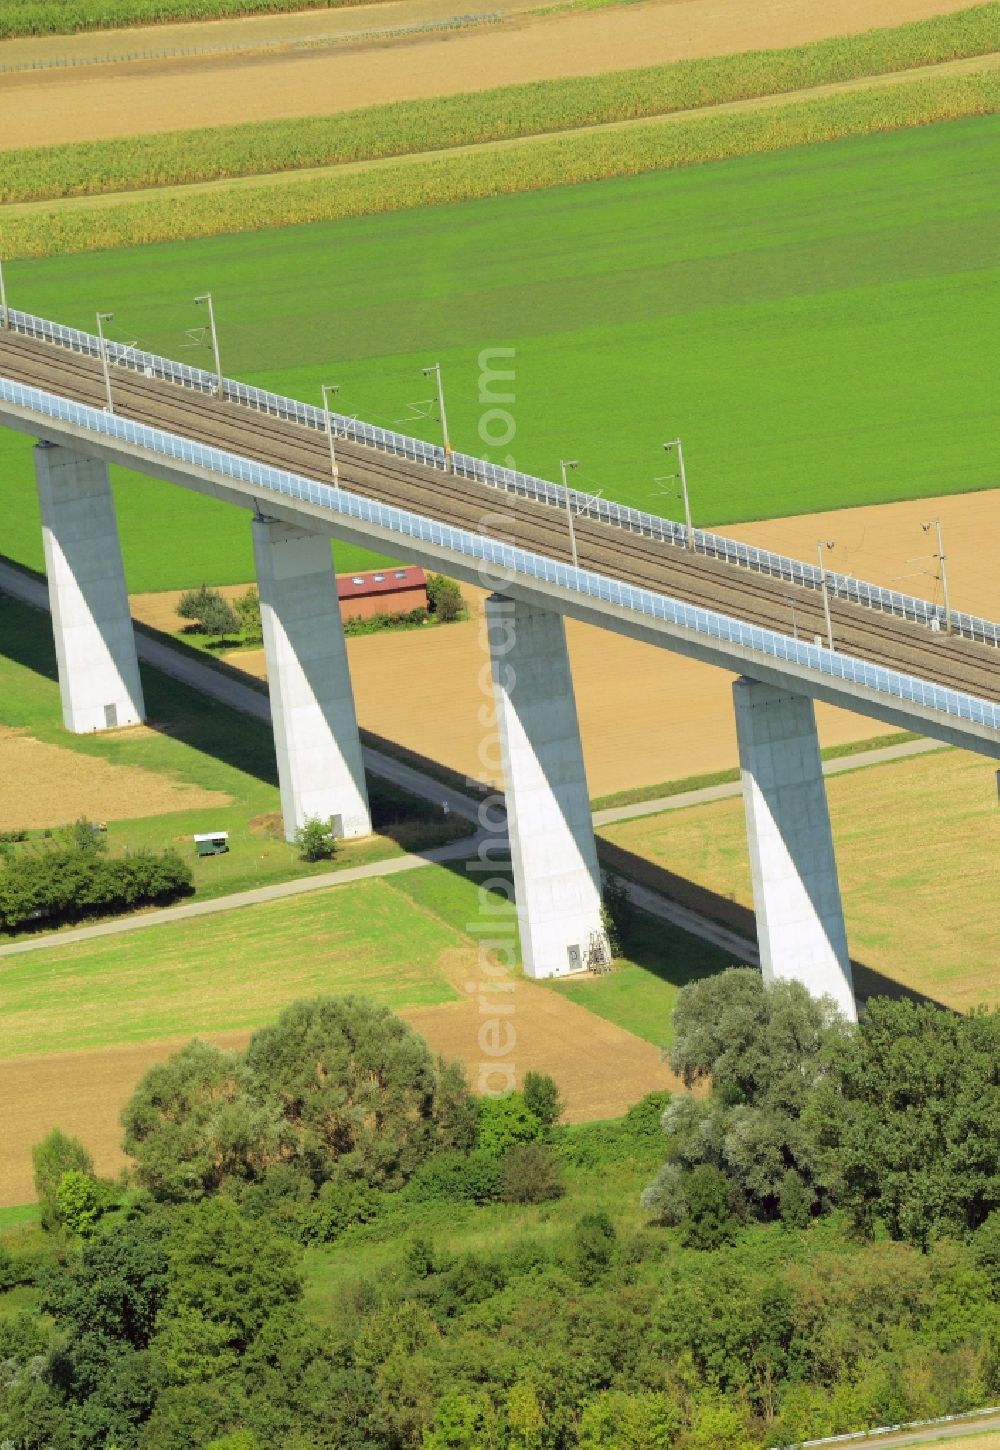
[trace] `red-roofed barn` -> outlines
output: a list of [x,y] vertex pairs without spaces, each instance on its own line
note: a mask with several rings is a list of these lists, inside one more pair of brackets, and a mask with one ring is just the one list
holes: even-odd
[[337,575],[337,582],[341,613],[344,619],[369,618],[378,614],[402,614],[428,607],[426,576],[423,569],[415,566],[405,566],[349,575]]

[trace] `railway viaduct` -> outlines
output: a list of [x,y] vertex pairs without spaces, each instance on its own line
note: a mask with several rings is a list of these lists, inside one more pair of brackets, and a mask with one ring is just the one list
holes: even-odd
[[[503,758],[510,847],[525,970],[536,978],[572,971],[601,932],[600,880],[564,626],[565,615],[608,630],[608,678],[614,684],[614,634],[628,635],[735,673],[733,692],[761,958],[765,977],[795,977],[855,1015],[851,970],[812,702],[826,702],[1000,759],[1000,631],[994,624],[873,586],[678,524],[414,440],[155,356],[107,343],[115,411],[107,408],[99,338],[12,309],[0,338],[0,423],[33,436],[49,589],[65,725],[83,733],[140,722],[144,707],[108,472],[109,461],[250,510],[260,594],[283,814],[289,837],[308,816],[335,817],[344,836],[364,835],[370,824],[357,724],[330,555],[330,539],[350,541],[492,589],[486,608],[494,702]],[[822,593],[829,603],[835,648],[826,648]],[[330,430],[336,436],[337,476],[331,474]],[[571,556],[567,511],[574,521],[576,562]],[[799,626],[789,636],[791,598]]]

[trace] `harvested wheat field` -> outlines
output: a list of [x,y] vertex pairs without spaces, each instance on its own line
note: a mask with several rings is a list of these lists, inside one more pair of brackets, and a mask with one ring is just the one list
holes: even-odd
[[[302,115],[323,115],[383,102],[480,90],[500,85],[646,66],[677,59],[792,45],[835,35],[850,34],[965,8],[966,0],[833,0],[820,8],[810,0],[786,0],[781,5],[751,6],[744,0],[659,0],[648,4],[508,22],[497,28],[421,36],[321,52],[164,60],[5,74],[0,100],[0,150]],[[158,49],[169,45],[166,26],[159,31]],[[0,64],[6,64],[5,51],[21,42],[0,46]]]
[[[828,778],[827,791],[851,957],[899,983],[958,1010],[1000,1006],[996,964],[997,922],[1000,917],[1000,816],[993,760],[958,750],[947,750]],[[738,797],[699,807],[601,827],[601,836],[639,857],[692,880],[721,897],[751,908],[752,896],[743,803]]]
[[230,805],[231,799],[227,794],[180,782],[136,766],[115,764],[72,750],[39,741],[32,736],[0,727],[0,830],[35,829],[65,825],[83,816],[95,821],[132,819],[184,810]]
[[[722,670],[570,621],[568,633],[591,797],[730,768],[737,763],[730,676]],[[941,516],[954,606],[995,618],[1000,612],[1000,571],[983,543],[1000,532],[1000,490],[767,521],[724,530],[735,537],[804,558],[814,558],[818,538],[835,540],[830,567],[927,598],[940,597],[930,535],[922,533],[921,522]],[[480,686],[485,653],[478,619],[434,629],[357,637],[347,640],[359,720],[362,727],[475,778],[499,781],[499,764],[477,714],[485,699]],[[822,705],[816,710],[823,745],[838,745],[884,734],[886,727],[871,719]],[[170,595],[136,596],[131,603],[136,616],[161,628],[176,629]],[[262,678],[265,672],[262,650],[230,654],[229,662]],[[399,680],[406,680],[406,709],[400,709]],[[448,691],[449,708],[441,709],[442,690]]]
[[[55,1125],[83,1140],[93,1154],[97,1171],[113,1175],[123,1166],[119,1113],[142,1075],[152,1063],[164,1060],[188,1038],[176,1038],[86,1051],[0,1060],[0,1100],[4,1105],[5,1131],[0,1159],[0,1207],[30,1202],[34,1197],[30,1148]],[[560,1085],[570,1122],[618,1116],[648,1091],[677,1085],[655,1047],[544,988],[520,979],[503,998],[517,1037],[511,1056],[518,1078],[531,1069],[552,1073]],[[482,1056],[477,1037],[485,1018],[477,998],[467,996],[461,1001],[438,1006],[405,1008],[399,1012],[425,1037],[433,1051],[465,1062],[471,1085],[477,1086]],[[245,1031],[203,1035],[224,1048],[243,1048],[250,1034]],[[470,965],[461,973],[462,983],[474,968]],[[613,1061],[614,1073],[599,1070]]]

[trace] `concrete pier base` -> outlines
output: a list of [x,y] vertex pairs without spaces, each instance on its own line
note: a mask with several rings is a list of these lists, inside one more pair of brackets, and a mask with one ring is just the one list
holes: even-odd
[[74,733],[87,733],[136,724],[144,720],[144,704],[114,507],[106,463],[48,443],[40,443],[33,449],[42,523],[44,553],[65,728]]
[[334,819],[338,836],[355,837],[369,834],[372,827],[343,630],[328,538],[265,518],[253,522],[253,537],[285,834],[290,841],[308,818]]
[[845,1017],[857,1019],[851,969],[812,699],[741,677],[734,684],[734,701],[760,955],[764,979],[791,978],[802,982],[813,996],[831,996]]
[[565,974],[585,967],[593,937],[602,934],[600,877],[564,625],[561,615],[493,594],[485,603],[497,721],[505,784],[516,903],[525,973],[533,979]]

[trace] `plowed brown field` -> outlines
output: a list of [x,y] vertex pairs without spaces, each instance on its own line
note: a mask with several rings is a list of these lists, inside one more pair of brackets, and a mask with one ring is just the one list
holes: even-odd
[[[291,116],[328,114],[377,103],[479,90],[501,85],[644,66],[677,59],[792,45],[833,35],[849,34],[964,8],[968,0],[826,0],[777,0],[762,6],[742,0],[658,0],[649,4],[510,21],[501,28],[428,34],[403,40],[317,52],[164,60],[5,74],[0,95],[0,149],[94,139]],[[159,44],[165,49],[170,40],[164,27]],[[5,47],[0,44],[0,65],[5,64]]]
[[95,821],[132,819],[231,803],[228,795],[173,780],[140,767],[117,764],[37,740],[31,736],[0,728],[0,830],[35,829],[65,825],[83,816]]

